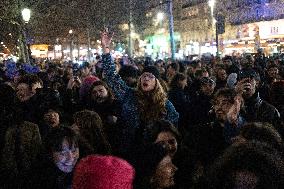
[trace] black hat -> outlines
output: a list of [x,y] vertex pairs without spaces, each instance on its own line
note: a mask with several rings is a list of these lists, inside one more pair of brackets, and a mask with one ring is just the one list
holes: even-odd
[[143,69],[142,74],[146,72],[153,74],[158,80],[160,78],[160,74],[158,70],[155,66],[147,66]]
[[257,80],[259,79],[259,75],[252,69],[245,69],[241,70],[238,74],[238,78],[237,79],[238,81],[243,79],[246,78],[253,78]]

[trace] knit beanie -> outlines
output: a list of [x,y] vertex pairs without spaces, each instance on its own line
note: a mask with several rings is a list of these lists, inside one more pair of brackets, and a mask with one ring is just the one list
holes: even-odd
[[146,72],[153,74],[158,80],[160,78],[160,74],[158,69],[154,66],[147,66],[143,69],[142,74]]
[[116,157],[110,156],[90,155],[83,159],[79,162],[75,169],[72,188],[75,189],[133,189],[133,183],[135,172],[133,167],[126,161]]

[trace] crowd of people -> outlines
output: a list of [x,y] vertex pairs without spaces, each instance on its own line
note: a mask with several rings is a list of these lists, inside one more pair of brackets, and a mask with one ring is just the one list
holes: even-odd
[[101,38],[104,54],[93,64],[86,62],[81,65],[48,63],[41,69],[26,69],[20,64],[12,64],[8,61],[1,63],[0,83],[0,188],[15,189],[35,188],[48,189],[168,189],[220,189],[224,188],[249,189],[260,189],[264,188],[279,189],[284,185],[284,158],[283,154],[284,120],[284,61],[280,58],[266,58],[260,49],[256,55],[234,56],[214,57],[208,62],[201,59],[190,62],[169,60],[158,60],[154,62],[149,59],[137,61],[133,60],[125,66],[119,59],[114,59],[111,54],[112,35],[103,31]]

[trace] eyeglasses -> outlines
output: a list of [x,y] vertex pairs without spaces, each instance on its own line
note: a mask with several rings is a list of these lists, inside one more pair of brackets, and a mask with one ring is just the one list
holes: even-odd
[[141,76],[142,79],[146,79],[147,78],[151,79],[155,79],[155,76],[153,74],[149,73],[143,73]]
[[222,100],[224,101],[217,101],[213,102],[213,106],[216,107],[223,107],[228,106],[232,104],[231,102],[227,100]]

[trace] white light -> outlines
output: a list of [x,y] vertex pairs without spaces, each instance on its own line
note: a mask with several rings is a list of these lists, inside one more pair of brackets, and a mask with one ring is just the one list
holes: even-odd
[[158,21],[162,21],[164,18],[164,14],[161,12],[160,11],[157,15],[157,19]]
[[4,43],[5,42],[1,42],[2,46]]
[[209,0],[208,3],[211,8],[213,8],[215,4],[215,0]]
[[69,34],[72,34],[73,32],[73,30],[69,30]]
[[27,23],[29,22],[31,16],[31,12],[30,9],[25,8],[25,9],[22,10],[22,16],[23,20]]

